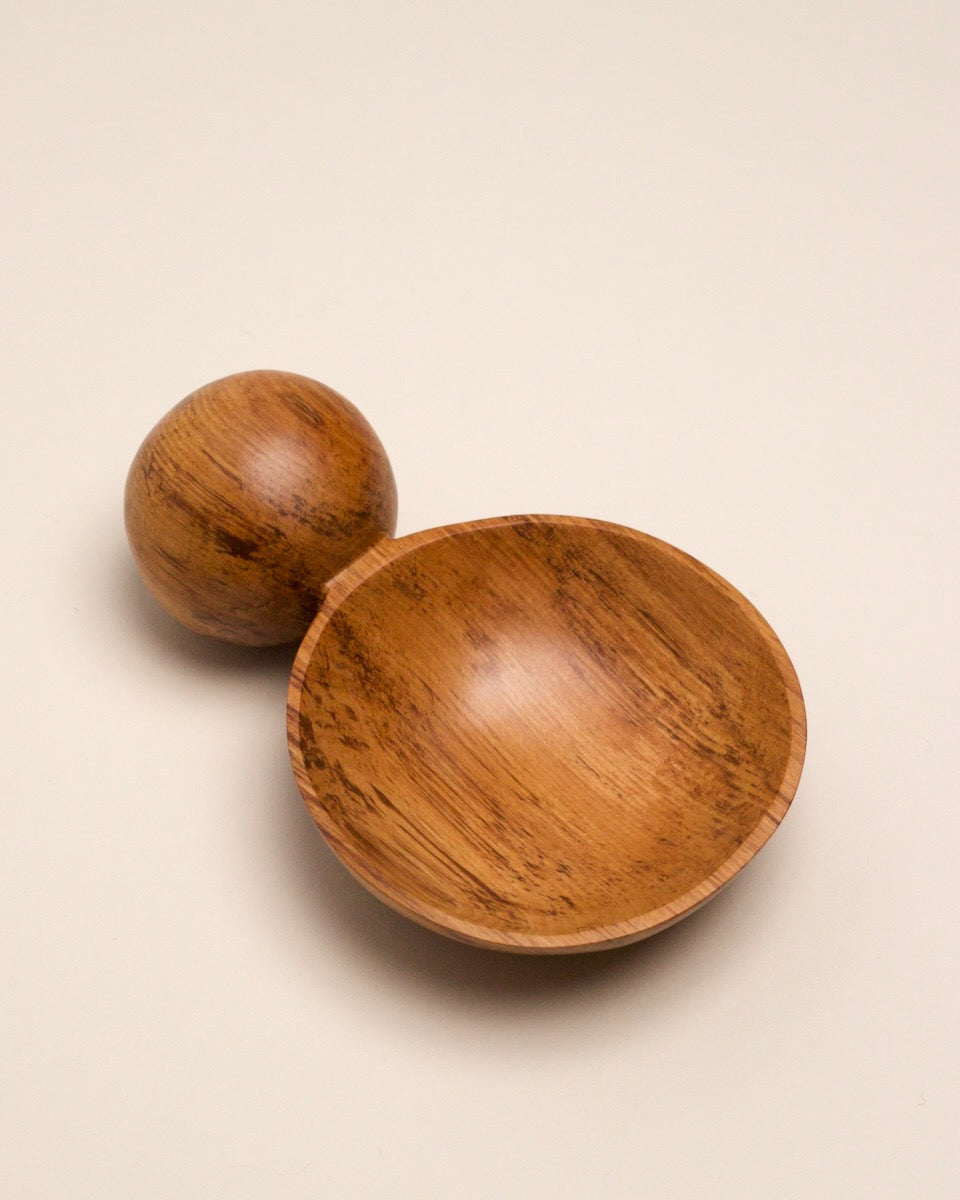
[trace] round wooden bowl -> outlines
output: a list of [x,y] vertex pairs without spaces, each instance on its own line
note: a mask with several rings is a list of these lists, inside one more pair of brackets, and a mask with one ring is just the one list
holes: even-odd
[[520,516],[462,524],[378,542],[332,582],[296,658],[289,691],[288,734],[295,774],[311,813],[334,852],[370,891],[413,920],[460,940],[503,950],[536,953],[583,951],[618,946],[654,933],[693,911],[720,890],[767,841],[790,805],[800,775],[805,743],[805,712],[795,671],[775,634],[744,596],[697,560],[652,537],[616,525],[572,517]]

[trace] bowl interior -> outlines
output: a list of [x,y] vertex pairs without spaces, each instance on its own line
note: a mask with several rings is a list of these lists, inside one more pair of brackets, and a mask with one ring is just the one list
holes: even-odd
[[756,851],[785,812],[798,779],[803,736],[802,703],[789,660],[767,624],[741,595],[704,566],[668,545],[631,530],[588,520],[526,517],[451,527],[382,545],[337,580],[299,653],[291,689],[291,746],[299,782],[315,819],[338,855],[374,892],[415,919],[467,940],[518,949],[584,948],[630,940],[671,922],[709,897]]

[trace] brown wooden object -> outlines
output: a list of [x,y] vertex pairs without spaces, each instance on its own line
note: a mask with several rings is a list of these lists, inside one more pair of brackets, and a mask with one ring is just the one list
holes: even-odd
[[627,528],[575,517],[519,516],[456,525],[392,540],[397,496],[389,462],[375,434],[351,404],[317,382],[280,372],[250,372],[200,388],[166,416],[146,439],[131,469],[126,490],[126,525],[140,568],[157,599],[193,630],[261,645],[306,635],[294,665],[288,697],[288,741],[297,782],[316,823],[338,857],[374,894],[410,918],[451,937],[500,950],[552,953],[601,949],[643,938],[693,911],[720,890],[764,844],[786,812],[798,783],[805,746],[804,704],[792,665],[771,628],[743,596],[703,564],[659,540]]
[[648,936],[693,911],[726,884],[768,839],[787,810],[799,779],[805,743],[804,708],[796,676],[780,641],[749,601],[707,567],[664,542],[623,527],[572,517],[521,516],[464,524],[380,542],[334,580],[296,658],[289,691],[288,734],[295,775],[312,815],[335,853],[369,890],[406,916],[457,939],[504,950],[551,953],[605,948]]
[[300,639],[320,606],[327,581],[381,537],[395,531],[396,489],[388,458],[373,430],[352,404],[326,386],[298,375],[275,371],[253,371],[218,380],[192,393],[161,420],[144,441],[130,469],[125,492],[125,522],[135,558],[151,592],[167,610],[192,630],[242,644],[269,645]]

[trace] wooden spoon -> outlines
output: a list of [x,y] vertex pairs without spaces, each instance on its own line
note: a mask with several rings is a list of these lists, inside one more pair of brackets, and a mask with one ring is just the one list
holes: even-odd
[[[370,545],[332,578],[310,584],[321,605],[295,658],[288,697],[288,737],[294,772],[311,814],[334,852],[364,885],[399,912],[443,934],[482,946],[527,953],[559,953],[612,947],[650,935],[690,913],[718,892],[766,842],[786,812],[799,781],[805,745],[804,707],[795,671],[774,632],[743,596],[706,566],[663,542],[625,527],[576,517],[514,516],[445,527],[394,540],[389,513]],[[321,387],[270,372],[265,395]],[[325,415],[341,443],[356,410],[335,406]],[[184,561],[181,571],[196,595],[204,592],[203,568]],[[149,513],[137,523],[142,555],[152,527]],[[216,475],[200,471],[197,482],[216,493]],[[324,461],[317,472],[334,482],[338,464]],[[220,398],[226,405],[237,384],[223,380]],[[322,527],[335,542],[340,530],[334,519]],[[198,528],[190,545],[202,546],[210,534]],[[257,393],[261,382],[246,379],[242,391]],[[356,474],[356,457],[345,464],[348,480]],[[190,462],[199,462],[195,428]],[[361,443],[373,447],[365,421]],[[253,486],[241,472],[239,492]]]

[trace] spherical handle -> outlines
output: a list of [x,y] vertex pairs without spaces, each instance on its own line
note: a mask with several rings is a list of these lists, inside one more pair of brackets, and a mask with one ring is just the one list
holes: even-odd
[[131,465],[125,492],[125,521],[130,544],[144,580],[158,602],[190,629],[229,641],[252,645],[282,644],[300,638],[321,605],[327,582],[371,545],[395,531],[397,501],[395,480],[386,454],[373,429],[349,401],[317,381],[280,371],[253,371],[227,377],[198,389],[169,412],[148,435]]

